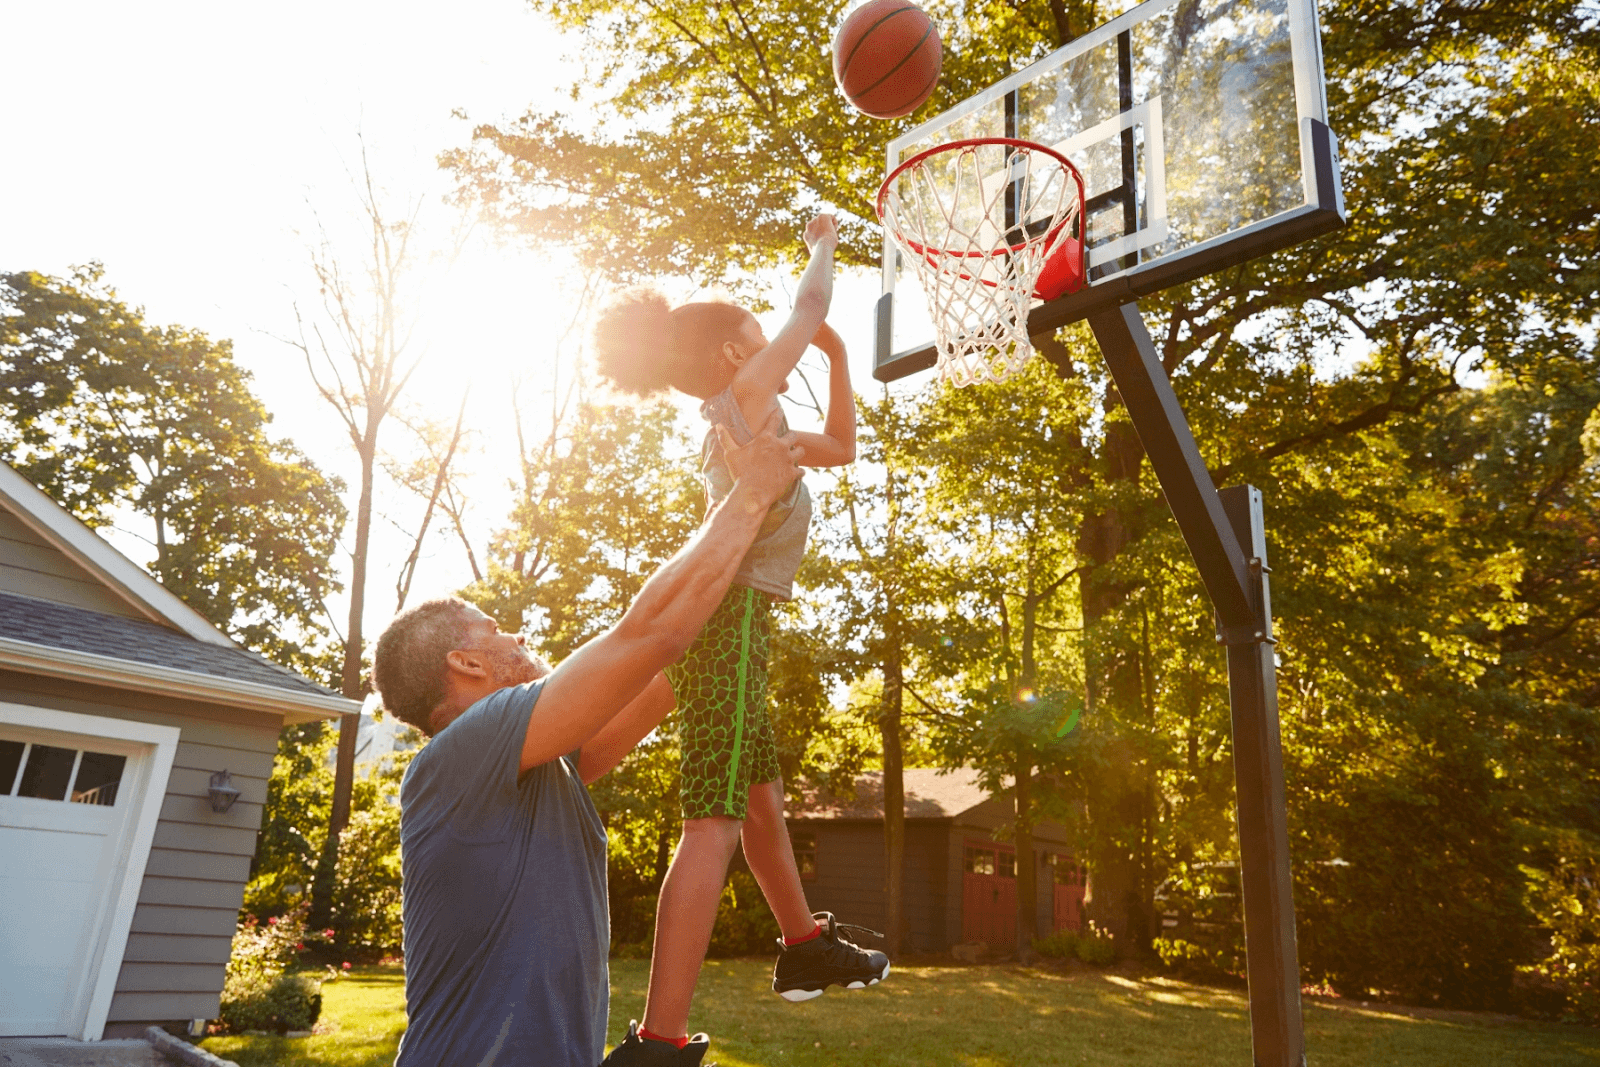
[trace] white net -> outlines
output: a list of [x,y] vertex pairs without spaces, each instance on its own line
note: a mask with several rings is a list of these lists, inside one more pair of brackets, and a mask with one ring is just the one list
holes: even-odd
[[953,142],[892,174],[880,198],[880,216],[907,263],[919,275],[934,323],[940,378],[958,386],[984,381],[1002,382],[1023,368],[1032,353],[1027,324],[1036,282],[1053,253],[1075,237],[1073,230],[1081,210],[1082,186],[1075,169],[1051,150],[1021,142]]

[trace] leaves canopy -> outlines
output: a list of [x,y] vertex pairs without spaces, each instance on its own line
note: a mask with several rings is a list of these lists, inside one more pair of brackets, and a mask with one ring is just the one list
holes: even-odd
[[96,264],[61,279],[27,271],[0,275],[0,456],[91,527],[111,525],[130,511],[146,522],[141,532],[154,551],[147,567],[165,586],[229,635],[276,661],[318,674],[325,631],[322,601],[338,587],[330,557],[345,515],[339,480],[326,475],[291,443],[268,437],[269,416],[250,390],[250,376],[233,362],[231,344],[182,327],[157,327],[117,298]]

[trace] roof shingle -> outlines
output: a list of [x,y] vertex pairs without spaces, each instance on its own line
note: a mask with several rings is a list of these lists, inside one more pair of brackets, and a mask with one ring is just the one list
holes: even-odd
[[[989,795],[979,784],[979,772],[968,767],[947,771],[930,768],[910,768],[903,771],[906,818],[950,818],[965,812],[989,799]],[[872,770],[856,778],[854,798],[838,798],[823,790],[804,787],[804,799],[786,812],[790,818],[881,820],[884,816],[882,773]]]
[[336,697],[340,695],[252,652],[210,644],[155,623],[125,618],[0,591],[0,637],[18,641],[263,685],[290,691]]

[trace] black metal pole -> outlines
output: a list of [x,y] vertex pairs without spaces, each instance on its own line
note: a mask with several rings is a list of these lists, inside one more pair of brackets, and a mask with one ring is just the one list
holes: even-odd
[[1088,321],[1217,612],[1218,640],[1227,644],[1253,1055],[1255,1067],[1304,1067],[1305,1056],[1279,724],[1261,493],[1250,487],[1233,487],[1218,494],[1135,303],[1091,315]]

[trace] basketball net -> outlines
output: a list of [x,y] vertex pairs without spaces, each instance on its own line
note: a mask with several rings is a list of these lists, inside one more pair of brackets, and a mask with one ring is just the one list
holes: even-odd
[[1025,366],[1033,351],[1028,332],[1028,314],[1042,275],[1049,266],[1049,291],[1036,294],[1048,299],[1083,285],[1083,249],[1080,235],[1084,187],[1076,167],[1052,149],[1020,140],[991,138],[951,142],[920,153],[893,170],[879,191],[878,214],[906,262],[919,276],[934,324],[940,378],[957,386],[986,381],[1003,382]]

